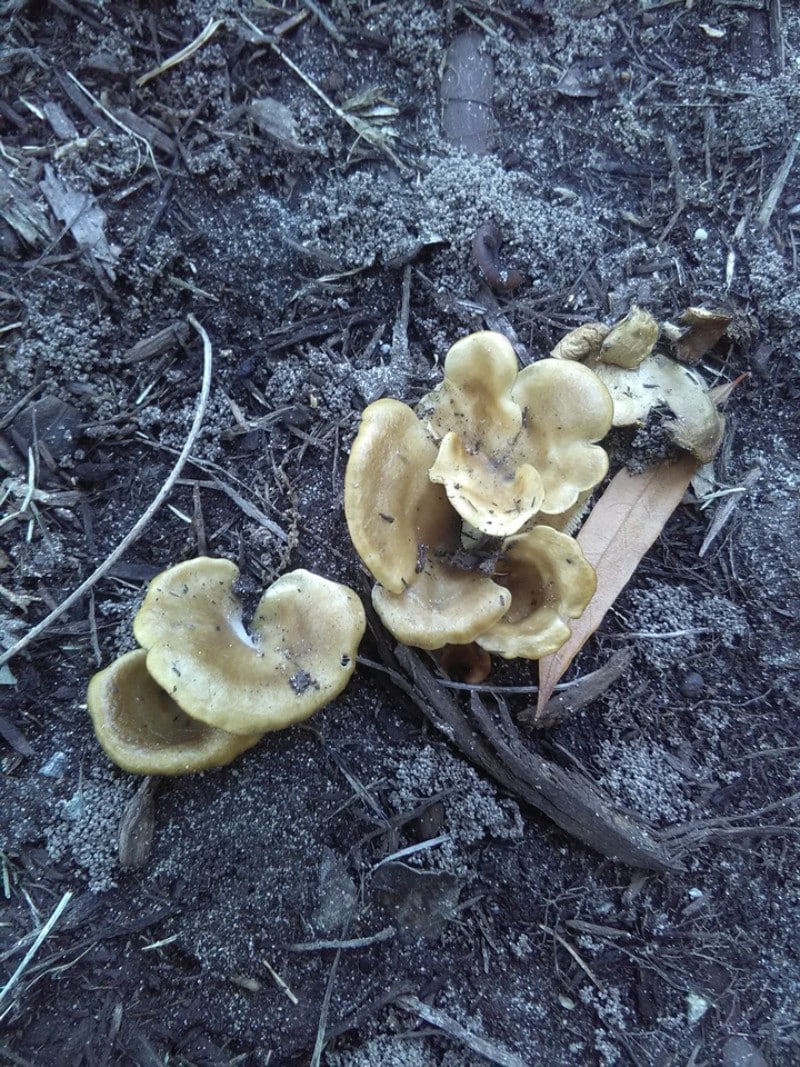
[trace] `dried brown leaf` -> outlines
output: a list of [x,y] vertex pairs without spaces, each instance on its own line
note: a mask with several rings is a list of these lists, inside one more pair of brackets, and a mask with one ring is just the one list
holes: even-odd
[[573,625],[571,637],[558,651],[540,661],[537,716],[541,715],[556,685],[587,640],[596,631],[605,615],[633,574],[640,561],[655,541],[672,513],[680,502],[699,463],[688,454],[676,462],[664,462],[640,474],[632,474],[624,469],[617,474],[591,512],[577,538],[587,559],[594,566],[597,576],[597,590],[585,612]]

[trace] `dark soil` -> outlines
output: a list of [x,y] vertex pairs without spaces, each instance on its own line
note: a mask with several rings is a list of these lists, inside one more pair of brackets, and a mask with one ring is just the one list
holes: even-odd
[[[207,330],[213,348],[213,386],[200,437],[166,505],[93,589],[6,665],[0,678],[1,1061],[16,1064],[458,1065],[463,1064],[795,1064],[800,1062],[800,858],[797,841],[800,567],[798,540],[800,344],[798,133],[800,129],[800,12],[779,0],[407,2],[327,0],[283,6],[241,0],[132,4],[98,0],[12,0],[0,6],[0,299],[2,310],[0,585],[4,646],[9,649],[103,562],[157,495],[187,438],[201,386],[202,346],[190,314]],[[729,310],[734,320],[700,367],[713,385],[747,375],[729,403],[727,438],[705,489],[696,484],[572,671],[582,676],[625,647],[634,654],[620,681],[547,732],[518,727],[531,759],[592,780],[602,799],[670,853],[666,871],[622,864],[558,828],[497,770],[475,769],[459,746],[432,725],[431,700],[412,669],[398,678],[363,663],[344,695],[304,725],[269,737],[227,769],[155,782],[153,848],[139,868],[118,864],[119,822],[141,781],[114,768],[95,742],[84,704],[90,674],[133,646],[131,623],[148,580],[166,566],[202,553],[237,561],[246,604],[285,569],[306,566],[368,594],[369,584],[351,548],[340,505],[344,464],[364,403],[388,394],[413,403],[434,386],[447,347],[473,329],[500,329],[513,337],[523,362],[543,356],[575,324],[619,318],[635,300],[664,321],[697,304]],[[503,234],[499,268],[526,276],[514,290],[491,292],[470,255],[475,231],[493,221]],[[473,51],[457,70],[474,107],[440,86],[447,46],[467,29]],[[493,694],[478,706],[457,690],[453,705],[473,734],[492,725]],[[141,85],[136,80],[192,42],[212,18],[224,20],[195,53]],[[499,664],[491,677],[497,687],[535,683],[530,665]],[[712,522],[736,503],[706,554],[698,554]],[[361,653],[377,664],[383,635],[371,629]],[[535,698],[505,694],[512,720]],[[29,959],[36,937],[63,901],[66,906]]]

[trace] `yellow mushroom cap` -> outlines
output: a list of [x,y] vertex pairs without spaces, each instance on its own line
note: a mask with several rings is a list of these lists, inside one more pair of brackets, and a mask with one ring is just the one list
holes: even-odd
[[545,496],[542,478],[538,471],[527,462],[514,467],[510,464],[500,473],[497,459],[480,451],[470,452],[456,433],[450,432],[442,440],[436,461],[430,471],[430,480],[444,485],[449,501],[464,521],[489,536],[504,537],[516,532],[539,511]]
[[160,688],[147,671],[145,649],[137,649],[124,655],[93,676],[88,687],[87,705],[98,741],[112,761],[129,773],[155,775],[175,775],[199,771],[227,764],[259,741],[263,734],[234,735],[209,726],[190,717]]
[[396,400],[382,399],[368,406],[364,411],[359,431],[353,443],[345,475],[344,507],[350,535],[357,552],[375,578],[390,591],[398,593],[415,580],[420,556],[458,539],[458,519],[449,505],[443,487],[431,483],[427,473],[436,460],[437,449],[410,407]]
[[357,648],[366,627],[362,603],[351,589],[302,569],[282,575],[262,596],[248,635],[242,624],[241,606],[232,589],[239,570],[231,561],[201,557],[175,566],[155,578],[134,621],[135,638],[147,651],[146,668],[155,681],[193,718],[230,733],[242,735],[277,730],[303,720],[338,696],[354,671]]
[[397,595],[378,585],[373,589],[373,604],[384,625],[402,643],[430,650],[441,648],[447,644],[467,644],[505,614],[511,600],[510,593],[481,572],[460,570],[439,560],[429,560],[415,583]]
[[613,364],[627,368],[634,368],[651,353],[659,335],[659,325],[650,312],[634,304],[623,319],[614,326],[602,342],[598,358],[604,363]]
[[595,486],[608,471],[606,453],[594,443],[605,437],[611,425],[612,404],[607,392],[588,367],[562,359],[544,359],[518,372],[514,350],[504,335],[482,331],[462,339],[452,347],[444,362],[445,377],[441,385],[418,404],[420,418],[441,443],[430,478],[446,486],[448,499],[464,521],[487,535],[503,537],[516,533],[538,513],[556,514],[573,506],[580,493]]
[[601,481],[608,469],[608,454],[595,443],[605,437],[612,425],[613,404],[608,391],[592,370],[582,364],[562,359],[545,358],[526,367],[519,374],[512,392],[514,400],[525,413],[525,430],[516,446],[515,454],[526,459],[540,474],[544,489],[541,511],[545,514],[560,514],[573,506],[581,493],[591,489]]
[[536,526],[531,531],[507,539],[498,568],[504,570],[494,578],[506,587],[511,596],[510,606],[504,616],[475,639],[486,650],[508,658],[539,659],[556,651],[569,637],[571,630],[566,620],[579,617],[586,608],[596,589],[596,576],[577,542],[572,537],[546,526]]
[[516,354],[506,336],[492,331],[481,331],[461,339],[450,348],[444,360],[444,379],[438,387],[420,401],[417,411],[424,424],[435,437],[440,439],[450,432],[456,432],[469,450],[480,448],[490,454],[503,452],[520,431],[522,418],[520,410],[511,398],[511,389],[517,377],[518,365]]
[[709,462],[719,449],[724,433],[725,421],[708,395],[705,382],[695,371],[658,353],[654,353],[632,369],[601,364],[595,367],[595,372],[607,387],[613,399],[614,408],[613,423],[616,427],[645,422],[650,411],[662,404],[669,408],[674,417],[663,424],[677,445],[691,453],[702,463]]

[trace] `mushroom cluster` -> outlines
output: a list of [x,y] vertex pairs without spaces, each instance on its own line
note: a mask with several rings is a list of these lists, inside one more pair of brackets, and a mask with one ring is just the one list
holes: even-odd
[[607,473],[608,458],[598,443],[611,427],[613,407],[609,392],[592,370],[578,362],[547,357],[520,370],[509,340],[495,332],[479,332],[457,342],[446,355],[443,382],[420,402],[416,411],[394,399],[382,399],[367,407],[350,454],[345,480],[345,513],[354,547],[376,580],[372,603],[384,624],[401,642],[430,650],[471,644],[506,658],[538,659],[558,649],[570,635],[569,621],[583,613],[595,590],[595,577],[577,542],[563,530],[570,517]]
[[153,579],[132,628],[141,647],[123,656],[91,678],[86,701],[98,740],[112,761],[131,773],[174,775],[225,765],[253,745],[265,734],[303,720],[341,694],[355,667],[357,649],[366,627],[362,603],[351,589],[302,569],[282,575],[261,597],[248,634],[243,625],[241,605],[233,591],[239,569],[229,560],[201,557],[174,566]]
[[[643,425],[659,407],[668,413],[662,427],[674,444],[693,455],[701,463],[708,463],[718,451],[724,434],[725,421],[708,394],[706,383],[693,369],[653,350],[659,335],[659,325],[648,311],[633,305],[626,316],[611,329],[601,323],[587,323],[568,334],[552,350],[551,356],[561,360],[578,361],[592,369],[609,390],[614,404],[613,426]],[[728,318],[699,309],[691,309],[682,317],[692,323],[709,317],[713,322],[711,337],[717,339]]]

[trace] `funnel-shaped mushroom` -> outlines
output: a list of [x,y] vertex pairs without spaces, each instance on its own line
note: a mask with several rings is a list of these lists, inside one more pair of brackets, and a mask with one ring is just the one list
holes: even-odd
[[477,643],[486,650],[508,658],[539,659],[558,650],[572,632],[566,620],[579,617],[586,608],[596,589],[596,579],[594,571],[574,539],[547,526],[537,526],[530,531],[508,539],[505,544],[495,581],[503,584],[511,594],[511,603],[503,617],[476,638]]
[[555,515],[572,506],[582,492],[595,486],[607,472],[607,456],[595,443],[605,436],[611,425],[612,403],[605,388],[587,367],[560,359],[543,359],[518,372],[516,357],[510,343],[500,334],[485,331],[460,340],[450,350],[444,362],[445,381],[419,403],[418,414],[431,433],[442,441],[429,477],[445,486],[451,504],[465,522],[491,537],[514,535],[540,511]]
[[352,590],[302,569],[283,575],[261,597],[249,635],[242,624],[241,607],[232,590],[239,569],[228,560],[199,558],[175,566],[154,579],[134,623],[135,638],[147,650],[146,669],[158,685],[191,717],[232,734],[247,735],[280,729],[304,719],[341,693],[354,670],[357,648],[366,626],[362,604]]
[[396,400],[384,399],[367,406],[358,433],[353,443],[346,471],[344,500],[345,514],[354,547],[374,577],[391,592],[399,593],[415,579],[421,557],[458,540],[459,523],[441,486],[432,484],[427,473],[436,460],[437,449],[410,407]]
[[263,734],[234,735],[209,726],[190,717],[160,688],[147,671],[145,650],[140,648],[126,654],[92,677],[88,688],[87,705],[98,740],[110,759],[124,770],[134,774],[175,775],[199,771],[227,764],[258,742]]

